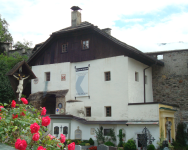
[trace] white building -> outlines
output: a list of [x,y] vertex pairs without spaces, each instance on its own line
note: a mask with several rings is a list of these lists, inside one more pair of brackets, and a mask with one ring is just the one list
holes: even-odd
[[[56,126],[59,130],[58,136],[62,133],[67,134],[67,138],[74,139],[81,139],[88,140],[90,137],[96,140],[94,131],[102,125],[106,134],[112,127],[118,136],[120,128],[125,134],[124,141],[133,138],[138,146],[138,134],[141,134],[144,127],[148,128],[152,136],[156,139],[153,143],[155,145],[160,136],[162,128],[167,139],[175,138],[174,117],[174,111],[173,106],[166,105],[153,102],[152,81],[152,65],[164,66],[164,63],[143,53],[135,48],[123,43],[111,36],[109,28],[101,30],[97,27],[87,22],[81,22],[81,13],[77,10],[72,10],[72,26],[53,33],[40,47],[35,48],[35,53],[29,58],[28,62],[37,78],[32,81],[32,90],[29,99],[32,104],[37,108],[41,106],[47,108],[47,112],[52,119],[50,128],[53,135]],[[171,133],[168,133],[165,125],[167,120],[172,122]]]

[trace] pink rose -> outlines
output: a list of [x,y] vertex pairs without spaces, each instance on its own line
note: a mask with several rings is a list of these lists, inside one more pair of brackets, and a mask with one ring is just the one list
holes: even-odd
[[26,150],[27,146],[27,144],[25,140],[17,139],[16,143],[15,144],[15,148],[19,150]]
[[1,121],[1,116],[0,119]]
[[0,112],[2,107],[3,109],[4,107],[5,106],[0,106]]
[[41,115],[46,115],[46,108],[44,106],[42,109]]
[[57,145],[58,147],[62,147],[58,144]]
[[60,137],[61,138],[60,141],[62,143],[64,143],[66,139],[65,135],[61,134]]
[[35,141],[38,141],[40,137],[39,133],[35,133],[32,138],[34,142]]
[[37,123],[32,124],[30,125],[31,133],[37,133],[39,131],[40,127]]
[[73,141],[72,143],[68,145],[68,150],[75,150],[75,143]]
[[49,136],[51,140],[56,137],[54,136],[53,136],[50,134],[47,135]]
[[16,104],[17,103],[13,100],[12,99],[11,107],[15,108]]
[[40,146],[36,149],[39,150],[46,150],[46,148],[44,148],[41,146]]
[[47,116],[45,117],[43,117],[42,120],[42,126],[48,126],[50,124],[50,120],[52,120]]
[[23,103],[24,104],[28,104],[28,102],[25,98],[21,98],[21,100]]

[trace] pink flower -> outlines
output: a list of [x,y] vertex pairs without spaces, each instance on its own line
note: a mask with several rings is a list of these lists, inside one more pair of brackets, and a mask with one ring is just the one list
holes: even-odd
[[34,142],[35,141],[38,141],[40,137],[39,133],[35,133],[32,138]]
[[56,137],[54,136],[53,136],[50,134],[47,135],[49,136],[51,140]]
[[46,115],[46,108],[44,106],[42,109],[41,115]]
[[65,135],[61,134],[60,137],[61,138],[60,141],[62,143],[64,143],[66,139]]
[[75,150],[75,143],[73,141],[72,143],[68,145],[68,150]]
[[28,104],[28,102],[25,98],[21,98],[21,100],[23,103],[24,104]]
[[0,112],[2,107],[3,109],[4,107],[5,106],[0,106]]
[[13,100],[12,99],[11,107],[15,108],[16,104],[17,103]]
[[40,146],[36,149],[39,150],[46,150],[46,148],[44,148],[41,146]]
[[57,145],[58,147],[62,147],[58,144]]
[[1,121],[1,116],[0,119]]
[[16,143],[15,144],[15,148],[19,150],[26,150],[27,144],[25,140],[17,139]]
[[40,127],[37,123],[34,123],[30,125],[31,133],[37,133],[39,131]]
[[16,113],[16,115],[12,114],[12,118],[14,119],[19,117],[18,116]]
[[48,126],[50,124],[50,120],[52,120],[47,116],[45,117],[43,117],[42,120],[42,126]]

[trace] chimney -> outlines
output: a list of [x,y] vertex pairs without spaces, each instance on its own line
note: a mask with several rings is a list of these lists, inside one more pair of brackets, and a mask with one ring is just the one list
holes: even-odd
[[101,30],[107,33],[107,34],[111,35],[111,29],[109,28],[106,28],[104,29]]
[[70,8],[74,11],[71,12],[71,26],[74,27],[80,24],[81,22],[81,13],[77,10],[83,10],[77,6],[74,6]]

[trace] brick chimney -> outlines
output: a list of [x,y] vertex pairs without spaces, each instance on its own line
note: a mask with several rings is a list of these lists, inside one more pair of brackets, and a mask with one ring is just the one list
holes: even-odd
[[80,24],[81,22],[81,13],[77,10],[83,10],[77,6],[73,6],[73,7],[70,8],[74,11],[71,12],[71,26],[75,27],[76,26]]

